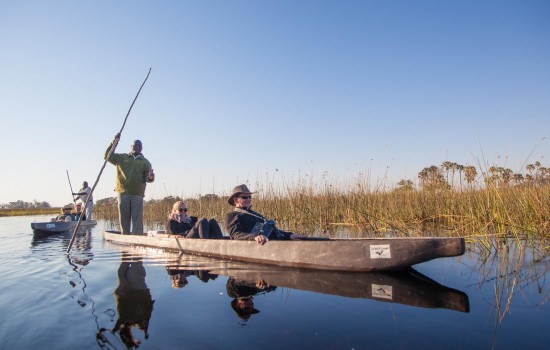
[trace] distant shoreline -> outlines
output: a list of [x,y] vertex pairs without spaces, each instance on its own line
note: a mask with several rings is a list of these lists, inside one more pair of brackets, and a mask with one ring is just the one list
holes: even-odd
[[57,214],[60,212],[61,208],[55,207],[57,208],[34,208],[12,209],[0,209],[0,217],[21,216],[34,215]]

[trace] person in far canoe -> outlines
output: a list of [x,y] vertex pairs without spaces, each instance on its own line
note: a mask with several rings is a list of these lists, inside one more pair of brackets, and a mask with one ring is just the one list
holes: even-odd
[[142,142],[136,139],[132,144],[130,153],[110,153],[112,148],[118,144],[121,134],[117,133],[113,141],[106,151],[104,158],[116,167],[116,185],[115,190],[118,194],[118,206],[119,218],[122,234],[143,235],[143,206],[146,184],[154,182],[155,176],[150,162],[142,155]]
[[71,211],[73,207],[73,204],[68,204],[62,207],[62,213],[56,217],[52,219],[51,220],[51,221],[60,222],[69,222],[73,221],[71,214]]
[[186,205],[183,201],[178,201],[174,203],[171,213],[169,214],[166,226],[166,230],[168,234],[174,234],[181,235],[187,238],[218,239],[223,238],[223,234],[219,225],[215,219],[211,219],[201,218],[200,220],[194,216],[188,216],[188,209]]
[[84,211],[85,215],[88,220],[92,220],[93,219],[92,215],[93,203],[93,197],[91,194],[91,189],[88,185],[87,181],[83,181],[82,188],[77,193],[73,193],[73,195],[78,195],[75,199],[75,201],[80,199],[81,200],[84,205],[88,199],[88,202]]
[[272,220],[268,220],[259,213],[251,210],[252,196],[255,192],[251,192],[245,184],[234,187],[231,195],[227,202],[235,208],[225,216],[225,227],[232,239],[243,240],[255,240],[258,244],[262,245],[273,239],[279,240],[299,239],[305,237],[291,232],[276,229],[275,224]]
[[77,221],[79,220],[81,215],[82,215],[82,221],[86,220],[86,214],[82,212],[82,203],[78,202],[74,204],[74,213],[71,213],[72,221]]

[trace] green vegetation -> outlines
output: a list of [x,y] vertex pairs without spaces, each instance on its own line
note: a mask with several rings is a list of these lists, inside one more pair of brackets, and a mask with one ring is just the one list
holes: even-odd
[[[343,184],[323,178],[318,183],[312,178],[287,184],[282,188],[274,188],[272,184],[257,183],[250,186],[259,192],[255,197],[254,208],[268,217],[275,219],[282,228],[316,235],[335,234],[342,230],[354,234],[358,237],[389,235],[412,236],[428,235],[447,236],[462,236],[484,242],[495,236],[500,236],[504,239],[527,237],[547,240],[550,236],[550,171],[537,162],[526,166],[527,174],[514,174],[510,169],[491,167],[480,175],[475,167],[445,162],[440,166],[429,166],[418,173],[418,189],[412,180],[402,180],[389,191],[383,183],[372,184],[370,177],[361,174],[349,183]],[[206,195],[199,198],[185,199],[192,215],[203,217],[213,217],[222,223],[225,214],[230,210],[226,196]],[[146,200],[144,211],[144,223],[151,229],[162,228],[173,203],[181,198],[169,196],[161,200]],[[109,220],[116,226],[117,220],[116,199],[97,201],[95,209],[96,217]]]

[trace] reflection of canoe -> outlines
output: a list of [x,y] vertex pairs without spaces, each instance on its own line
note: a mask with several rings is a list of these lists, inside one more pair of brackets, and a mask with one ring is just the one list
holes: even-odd
[[421,274],[413,269],[398,271],[372,272],[366,273],[342,272],[295,269],[288,269],[284,271],[280,269],[259,271],[247,270],[225,270],[225,272],[213,270],[209,273],[229,274],[237,280],[253,283],[263,279],[269,285],[355,298],[365,298],[427,308],[442,308],[465,312],[469,312],[469,298],[465,293],[442,285]]
[[[78,221],[72,221],[70,222],[35,222],[31,223],[31,228],[36,231],[47,233],[58,233],[62,232],[71,231],[76,227]],[[82,220],[79,228],[87,228],[93,226],[97,224],[96,220],[92,220],[88,221],[86,220]]]
[[189,275],[195,275],[205,283],[209,278],[201,278],[197,276],[213,276],[220,275],[233,277],[236,281],[254,285],[261,280],[271,286],[301,290],[352,298],[361,298],[427,308],[441,308],[465,312],[469,312],[469,298],[464,292],[444,286],[411,268],[400,271],[356,272],[331,271],[293,268],[272,266],[199,256],[166,252],[137,246],[119,248],[130,257],[145,257],[149,260],[165,266],[169,274],[185,272]]
[[427,308],[441,308],[465,312],[469,312],[469,298],[464,292],[444,286],[411,268],[400,271],[356,272],[327,271],[306,269],[295,269],[279,267],[269,267],[262,265],[186,255],[182,255],[167,267],[168,270],[192,271],[197,269],[206,271],[210,274],[232,276],[236,281],[251,285],[259,281],[263,281],[270,286],[282,287],[353,298],[363,298]]
[[360,271],[395,270],[404,269],[416,264],[442,257],[449,257],[462,255],[465,250],[464,238],[386,238],[344,239],[319,239],[311,238],[303,240],[281,241],[271,241],[264,245],[259,245],[254,241],[244,241],[225,239],[188,239],[162,234],[157,234],[153,236],[141,235],[122,235],[118,232],[110,231],[104,231],[104,240],[120,244],[149,246],[188,253],[251,262],[273,265],[325,270]]

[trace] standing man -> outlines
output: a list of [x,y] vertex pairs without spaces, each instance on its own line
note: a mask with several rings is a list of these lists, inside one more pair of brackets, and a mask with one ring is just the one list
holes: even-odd
[[92,220],[93,197],[91,194],[91,189],[88,185],[87,181],[83,181],[82,188],[77,193],[73,193],[71,194],[79,196],[75,198],[75,201],[80,199],[84,205],[85,204],[88,199],[88,202],[84,211],[85,215],[85,216],[88,220]]
[[155,176],[151,164],[142,154],[142,142],[136,139],[131,146],[131,152],[127,154],[110,153],[111,149],[117,145],[120,139],[120,133],[117,133],[112,143],[106,151],[104,159],[116,166],[116,185],[115,190],[118,194],[118,203],[119,219],[122,230],[122,234],[132,234],[143,235],[143,207],[146,184],[155,181]]

